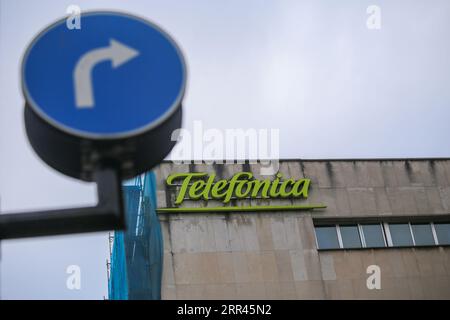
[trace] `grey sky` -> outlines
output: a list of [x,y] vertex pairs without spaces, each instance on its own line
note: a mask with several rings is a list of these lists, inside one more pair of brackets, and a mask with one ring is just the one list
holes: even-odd
[[[263,1],[223,1],[194,0],[190,1],[50,1],[0,0],[0,195],[2,212],[94,204],[96,199],[94,186],[69,179],[51,170],[33,153],[25,137],[22,117],[23,99],[20,91],[19,66],[22,53],[33,36],[45,26],[63,15],[70,4],[77,4],[83,9],[122,9],[145,17],[159,24],[175,38],[182,48],[188,63],[188,86],[184,107],[184,126],[191,129],[193,120],[203,120],[205,128],[279,128],[281,137],[280,156],[286,158],[401,157],[430,157],[449,156],[450,80],[450,1],[360,1]],[[1,298],[77,298],[100,299],[107,294],[106,269],[105,262],[108,256],[107,233],[1,242]],[[80,265],[82,273],[82,289],[78,291],[67,290],[65,268],[71,264]],[[372,4],[380,5],[382,17],[381,31],[368,30],[366,26],[366,7]]]

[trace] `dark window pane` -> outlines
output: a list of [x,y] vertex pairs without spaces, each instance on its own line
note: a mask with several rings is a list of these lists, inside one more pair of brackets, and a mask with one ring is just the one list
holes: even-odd
[[373,248],[382,247],[386,247],[383,235],[383,230],[381,224],[369,224],[367,225],[362,225],[362,228],[366,245],[366,247]]
[[349,225],[347,226],[340,226],[340,231],[344,248],[360,248],[362,247],[359,234],[358,227],[355,225]]
[[410,230],[409,224],[389,224],[389,228],[392,240],[394,246],[413,246],[413,243]]
[[436,223],[435,226],[435,230],[437,235],[438,241],[440,245],[450,245],[450,223]]
[[435,245],[435,244],[432,232],[431,225],[429,224],[412,224],[411,228],[412,227],[415,243],[418,246]]
[[336,227],[334,226],[321,226],[315,228],[319,249],[332,249],[339,248],[339,244],[337,236]]

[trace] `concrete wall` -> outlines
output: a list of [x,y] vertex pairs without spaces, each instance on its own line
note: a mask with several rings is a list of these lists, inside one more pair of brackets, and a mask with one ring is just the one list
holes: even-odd
[[[390,219],[403,216],[447,216],[450,212],[450,160],[328,161],[281,161],[280,170],[286,178],[310,178],[312,182],[309,200],[233,200],[234,205],[248,205],[324,203],[329,207],[325,210],[313,211],[232,214],[160,214],[164,237],[163,299],[170,299],[329,299],[378,298],[383,299],[450,298],[450,247],[318,251],[315,240],[313,219],[347,219],[369,217]],[[174,190],[166,188],[165,179],[171,172],[216,172],[219,177],[229,178],[236,172],[251,170],[258,177],[259,165],[174,165],[167,162],[156,168],[159,207],[173,206]],[[366,267],[375,264],[381,267],[381,290],[368,290],[366,284]],[[185,206],[219,206],[221,202],[185,201]]]

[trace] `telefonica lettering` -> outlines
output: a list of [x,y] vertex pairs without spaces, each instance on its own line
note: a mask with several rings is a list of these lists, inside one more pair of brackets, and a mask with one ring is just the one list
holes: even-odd
[[[305,178],[296,180],[292,179],[288,179],[284,180],[282,174],[278,173],[273,180],[267,179],[261,180],[255,179],[251,172],[241,172],[236,174],[229,180],[223,179],[216,181],[216,175],[205,173],[175,173],[168,176],[166,180],[167,185],[180,187],[174,203],[178,205],[182,204],[186,199],[195,200],[213,200],[220,201],[224,204],[228,204],[233,199],[271,199],[278,198],[282,199],[289,198],[307,199],[311,180]],[[193,212],[198,212],[241,211],[262,211],[312,209],[327,207],[319,203],[319,205],[296,205],[264,206],[233,206],[211,207],[189,207],[161,208],[157,211],[164,212],[178,211]]]

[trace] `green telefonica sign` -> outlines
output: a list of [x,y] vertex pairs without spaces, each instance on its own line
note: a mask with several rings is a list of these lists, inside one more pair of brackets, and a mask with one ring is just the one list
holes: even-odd
[[[223,179],[216,181],[216,175],[205,173],[175,173],[168,176],[166,180],[167,185],[172,186],[180,186],[179,192],[175,201],[175,205],[180,205],[185,199],[198,200],[217,200],[221,201],[225,204],[229,203],[232,198],[241,199],[249,199],[260,198],[264,199],[289,198],[298,198],[307,199],[310,183],[310,179],[302,179],[296,180],[292,179],[282,180],[282,174],[278,173],[274,180],[267,179],[263,180],[255,179],[252,173],[248,172],[237,173],[229,180]],[[164,212],[212,212],[235,211],[264,211],[287,210],[304,210],[320,208],[327,208],[323,205],[284,205],[282,206],[234,206],[212,207],[189,207],[161,208],[157,211]]]
[[[212,199],[217,200],[221,200],[224,204],[229,202],[234,195],[237,199],[249,198],[256,198],[261,192],[261,197],[266,199],[273,198],[302,197],[307,199],[310,179],[301,179],[296,181],[291,178],[280,183],[281,174],[277,174],[276,179],[272,181],[268,179],[262,180],[253,179],[253,174],[249,172],[236,173],[229,181],[224,179],[215,182],[216,174],[209,175],[206,173],[176,173],[169,176],[165,182],[169,185],[174,185],[176,181],[181,181],[181,188],[174,204],[181,204],[187,195],[191,200],[197,200],[201,199],[206,200]],[[206,180],[201,178],[207,178]]]

